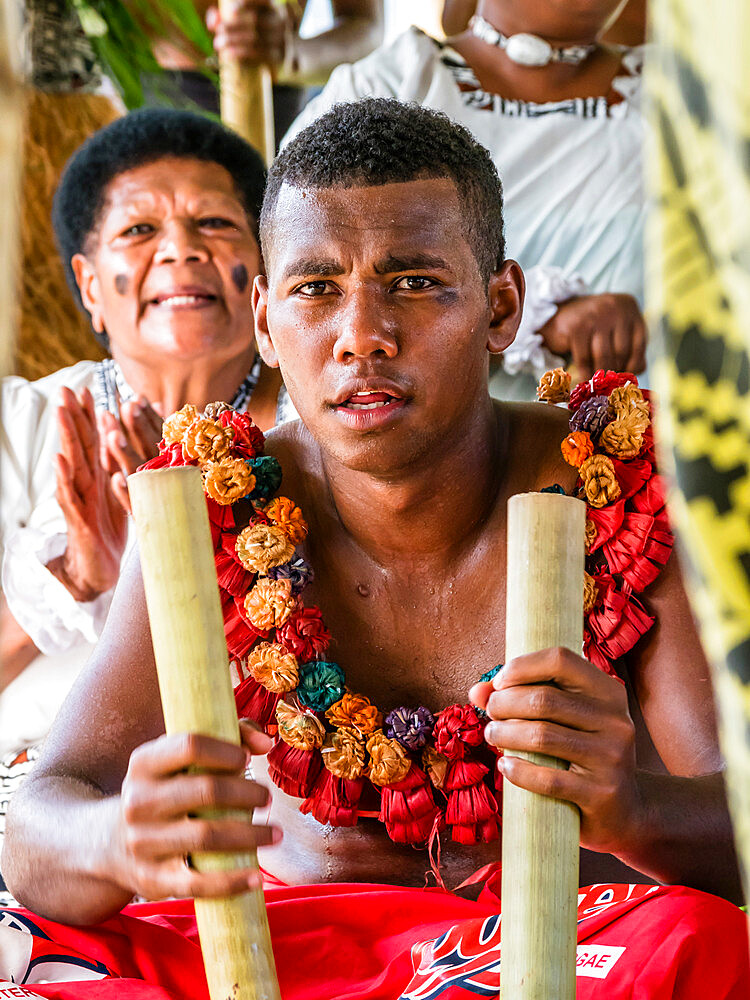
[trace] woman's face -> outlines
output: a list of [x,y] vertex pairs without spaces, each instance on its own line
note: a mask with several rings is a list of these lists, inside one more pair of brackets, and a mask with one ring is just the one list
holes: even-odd
[[554,42],[578,42],[591,41],[601,33],[624,5],[625,0],[478,0],[477,11],[506,34],[524,32],[535,34]]
[[96,231],[91,236],[86,252],[75,256],[72,262],[83,300],[96,330],[107,332],[114,356],[125,356],[148,364],[169,359],[191,361],[208,358],[218,365],[251,350],[253,335],[251,292],[254,277],[263,270],[260,251],[244,207],[229,171],[216,163],[195,159],[167,157],[122,173],[109,182]]

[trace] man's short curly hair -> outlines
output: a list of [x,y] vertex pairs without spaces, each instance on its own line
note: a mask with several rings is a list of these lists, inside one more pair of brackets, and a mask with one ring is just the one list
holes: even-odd
[[261,243],[268,250],[272,240],[274,211],[282,186],[330,188],[337,187],[375,186],[431,178],[449,178],[454,184],[465,212],[466,236],[485,282],[502,265],[505,255],[501,181],[488,151],[474,139],[468,131],[441,112],[391,99],[368,98],[352,103],[338,104],[299,133],[286,147],[271,166],[260,218]]
[[216,163],[228,170],[255,230],[257,226],[265,181],[265,167],[259,154],[241,137],[214,120],[192,112],[167,109],[144,109],[127,114],[93,134],[72,156],[66,165],[54,197],[52,218],[57,245],[65,267],[67,281],[79,305],[83,308],[70,260],[77,253],[85,253],[91,237],[97,230],[108,184],[121,173],[166,157],[193,158]]

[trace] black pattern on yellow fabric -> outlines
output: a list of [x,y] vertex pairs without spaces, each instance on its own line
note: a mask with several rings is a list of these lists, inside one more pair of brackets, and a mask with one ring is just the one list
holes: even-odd
[[750,142],[750,5],[744,4],[711,5],[702,0],[654,0],[651,11],[654,46],[646,76],[651,127],[647,157],[654,205],[647,232],[647,294],[651,324],[657,343],[654,377],[663,404],[659,432],[671,455],[679,489],[673,510],[692,569],[692,598],[712,666],[721,715],[723,749],[729,765],[730,796],[738,846],[743,859],[746,890],[750,889]]

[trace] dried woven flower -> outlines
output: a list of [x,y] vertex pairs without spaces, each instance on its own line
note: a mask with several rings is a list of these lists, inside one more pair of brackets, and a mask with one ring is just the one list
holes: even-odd
[[281,700],[276,707],[276,720],[279,728],[278,733],[281,739],[292,747],[308,751],[322,747],[325,739],[325,728],[321,721],[311,712],[294,703]]
[[256,523],[245,527],[237,537],[235,545],[236,554],[243,567],[252,573],[267,574],[271,568],[288,562],[294,552],[294,547],[280,527],[272,524]]
[[270,497],[280,488],[282,480],[282,471],[279,461],[273,456],[263,456],[255,457],[252,463],[252,471],[256,478],[256,484],[251,496],[252,501],[264,500]]
[[432,732],[435,722],[434,716],[426,707],[420,706],[416,709],[403,706],[390,712],[385,721],[385,729],[386,735],[399,741],[407,750],[415,751],[424,747]]
[[422,754],[422,761],[423,767],[433,785],[437,788],[442,788],[444,784],[449,764],[448,758],[431,746],[426,746]]
[[609,403],[609,397],[602,395],[596,395],[584,400],[570,418],[570,427],[572,431],[586,431],[591,437],[596,443],[606,425],[614,418]]
[[272,628],[277,628],[285,622],[296,605],[296,598],[291,592],[291,586],[288,581],[275,581],[265,578],[259,580],[245,597],[244,606],[245,612],[252,625],[257,628],[265,631]]
[[284,563],[268,570],[267,575],[274,579],[289,579],[294,593],[300,593],[314,578],[314,573],[311,565],[301,557],[296,557],[293,561]]
[[203,412],[203,416],[207,419],[217,422],[222,413],[232,410],[232,407],[227,403],[223,401],[216,401],[207,405]]
[[367,750],[370,755],[370,763],[368,775],[372,783],[379,786],[385,786],[404,780],[411,767],[411,761],[403,747],[397,740],[388,738],[381,732],[376,732],[367,740]]
[[587,459],[580,468],[580,474],[588,503],[593,507],[600,508],[620,497],[621,490],[616,478],[613,463],[608,456],[596,454]]
[[583,610],[585,615],[589,614],[595,606],[598,599],[599,591],[597,584],[593,577],[589,573],[584,573],[584,587]]
[[360,776],[364,768],[366,759],[366,753],[364,741],[352,729],[339,729],[335,733],[327,735],[322,750],[323,761],[326,768],[337,777],[349,780],[354,780]]
[[203,464],[210,462],[217,462],[229,454],[232,446],[233,432],[230,428],[224,428],[213,420],[198,417],[188,428],[183,437],[183,448],[186,456],[197,460]]
[[382,715],[366,696],[349,692],[345,692],[341,699],[334,703],[326,712],[326,716],[333,727],[353,729],[361,735],[366,736],[371,734],[382,726]]
[[572,432],[561,442],[561,450],[564,460],[569,464],[577,468],[581,466],[585,460],[593,454],[594,450],[594,445],[588,433],[584,432]]
[[301,510],[294,502],[285,497],[276,497],[265,507],[264,511],[270,520],[282,529],[294,546],[301,544],[307,535],[308,527]]
[[220,462],[210,462],[204,466],[202,472],[204,492],[216,502],[222,505],[229,505],[246,496],[253,488],[255,484],[255,479],[247,464],[244,460],[225,456]]
[[199,416],[197,409],[191,404],[187,404],[179,410],[172,414],[164,420],[162,427],[162,434],[164,441],[168,444],[176,444],[181,443],[184,435],[190,426]]
[[585,548],[587,553],[590,551],[591,547],[596,539],[598,532],[597,527],[593,521],[587,517],[585,525]]
[[247,660],[247,668],[252,676],[269,691],[282,694],[287,693],[295,689],[299,681],[299,673],[297,661],[293,654],[286,652],[284,648],[277,643],[261,642],[250,651]]
[[307,706],[317,711],[324,711],[341,698],[344,692],[345,675],[343,670],[337,663],[324,661],[312,661],[301,665],[300,670],[300,680],[297,691],[298,698]]
[[630,417],[618,419],[607,425],[600,438],[600,444],[607,452],[621,459],[631,459],[638,455],[643,445],[642,417],[638,411],[633,411],[634,420]]
[[643,430],[647,427],[651,419],[649,403],[645,398],[641,389],[635,383],[613,388],[609,398],[609,403],[616,417],[620,419],[625,418],[635,411],[640,415],[643,422]]
[[570,395],[571,375],[562,368],[557,368],[545,373],[542,377],[537,388],[537,399],[553,404],[567,401]]

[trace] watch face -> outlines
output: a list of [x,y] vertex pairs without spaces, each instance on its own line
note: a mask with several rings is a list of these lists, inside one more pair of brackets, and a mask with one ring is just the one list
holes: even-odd
[[552,46],[545,40],[532,34],[520,33],[509,37],[505,45],[505,50],[508,58],[520,65],[533,66],[544,66],[550,62],[553,54]]

